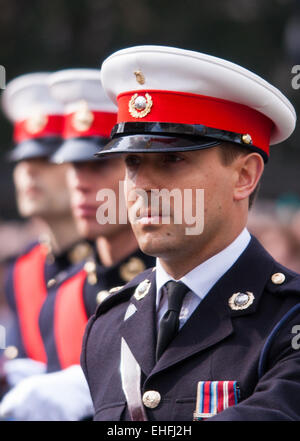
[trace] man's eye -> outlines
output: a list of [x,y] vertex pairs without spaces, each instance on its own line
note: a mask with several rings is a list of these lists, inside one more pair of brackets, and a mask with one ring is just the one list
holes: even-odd
[[164,157],[164,162],[174,163],[177,162],[182,161],[182,157],[177,154],[176,154],[170,153],[172,154],[165,154]]
[[134,155],[130,155],[125,158],[125,163],[128,168],[132,168],[137,167],[140,163],[140,158],[138,156]]

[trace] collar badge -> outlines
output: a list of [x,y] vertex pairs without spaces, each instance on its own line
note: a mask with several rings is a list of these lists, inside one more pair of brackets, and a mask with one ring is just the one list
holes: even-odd
[[137,300],[139,300],[145,297],[149,291],[151,286],[151,282],[147,279],[146,279],[138,285],[135,291],[134,296]]
[[247,291],[246,293],[242,293],[242,292],[235,293],[229,298],[228,303],[231,309],[234,310],[243,310],[248,308],[253,302],[255,297],[254,296],[252,292]]

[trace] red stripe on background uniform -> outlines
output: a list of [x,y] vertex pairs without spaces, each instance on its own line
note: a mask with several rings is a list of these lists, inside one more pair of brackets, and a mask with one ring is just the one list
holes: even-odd
[[55,304],[54,315],[54,334],[57,352],[62,369],[66,368],[74,364],[79,364],[82,344],[82,340],[88,319],[83,298],[83,288],[86,277],[86,271],[82,270],[61,285],[57,292],[57,296]]
[[29,357],[37,361],[46,362],[47,358],[40,331],[38,321],[41,308],[47,294],[47,291],[44,272],[46,258],[48,250],[44,245],[40,244],[35,247],[27,254],[17,259],[14,270],[14,284],[16,305],[19,318],[22,338],[25,349]]

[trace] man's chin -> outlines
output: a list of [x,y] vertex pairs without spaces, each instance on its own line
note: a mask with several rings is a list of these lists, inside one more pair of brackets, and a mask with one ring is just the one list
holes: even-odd
[[76,226],[79,233],[81,237],[90,240],[94,240],[99,236],[101,235],[101,229],[98,224],[96,225],[90,223],[86,221],[80,221],[76,220]]
[[158,257],[167,257],[170,252],[174,254],[174,249],[176,249],[176,246],[174,242],[168,238],[164,238],[157,236],[153,234],[140,235],[142,236],[137,237],[139,247],[142,251],[144,253],[151,256]]
[[25,218],[38,217],[45,217],[49,212],[49,211],[48,207],[44,207],[39,205],[31,204],[25,205],[27,206],[23,206],[19,207],[19,212],[21,216]]

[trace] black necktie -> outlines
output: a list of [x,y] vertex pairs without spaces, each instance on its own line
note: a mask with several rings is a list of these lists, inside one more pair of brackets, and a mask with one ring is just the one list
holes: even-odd
[[160,322],[157,341],[156,354],[156,360],[158,360],[166,348],[173,339],[178,332],[179,324],[179,315],[185,294],[189,291],[188,287],[181,282],[169,281],[166,285],[165,289],[167,293],[168,299],[168,309],[162,318]]

